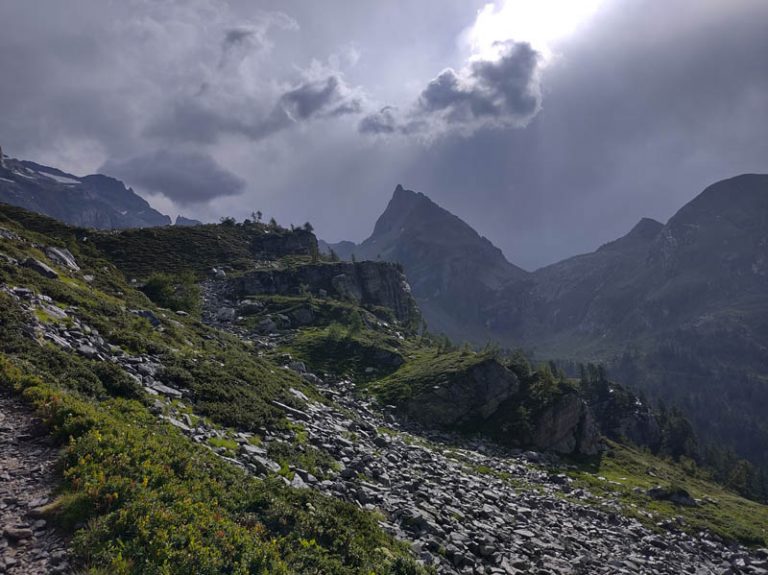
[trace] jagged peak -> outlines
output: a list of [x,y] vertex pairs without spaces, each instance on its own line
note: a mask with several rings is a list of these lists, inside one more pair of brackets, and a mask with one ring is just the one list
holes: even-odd
[[420,200],[424,201],[425,200],[430,203],[434,203],[425,194],[404,188],[401,184],[397,184],[390,201],[390,206],[394,205],[411,203],[415,203]]

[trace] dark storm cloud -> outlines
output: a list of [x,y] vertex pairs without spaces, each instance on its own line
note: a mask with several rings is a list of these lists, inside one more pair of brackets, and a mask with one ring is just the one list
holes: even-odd
[[448,123],[465,123],[490,118],[514,125],[524,125],[540,110],[541,95],[538,84],[538,67],[541,57],[528,43],[506,42],[498,60],[471,62],[464,78],[451,69],[447,69],[429,83],[419,97],[419,109],[426,113],[441,113]]
[[257,30],[252,27],[240,26],[226,30],[223,43],[223,49],[226,50],[233,46],[243,45],[248,40],[252,39],[257,36]]
[[396,113],[396,109],[390,106],[386,106],[375,113],[368,115],[361,120],[359,124],[359,131],[364,134],[392,134],[399,130],[399,125]]
[[363,108],[362,98],[354,93],[339,76],[332,75],[323,79],[305,81],[295,88],[283,92],[267,115],[260,118],[253,118],[249,108],[251,103],[246,99],[233,109],[209,100],[206,89],[193,97],[174,102],[146,131],[147,135],[168,141],[212,144],[223,134],[229,133],[242,135],[254,141],[261,140],[290,127],[316,119],[325,119],[360,113]]
[[265,13],[259,13],[255,22],[233,26],[225,29],[221,47],[221,59],[218,67],[224,67],[234,51],[241,50],[247,50],[263,52],[269,51],[273,46],[268,34],[274,29],[291,30],[298,30],[298,24],[294,19],[282,12],[277,11]]
[[369,114],[360,120],[358,126],[358,130],[361,134],[378,135],[396,134],[409,135],[420,134],[422,135],[427,134],[432,130],[433,126],[426,120],[415,115],[410,114],[405,117],[401,117],[397,108],[390,106],[386,106],[375,113]]
[[347,113],[356,113],[360,111],[362,105],[359,99],[349,97],[344,93],[346,89],[342,84],[341,80],[336,76],[331,76],[321,81],[304,83],[296,89],[288,91],[281,96],[277,106],[288,117],[293,121],[304,120],[319,116],[335,116]]
[[415,104],[404,114],[400,115],[395,108],[388,106],[363,118],[357,126],[362,134],[422,134],[426,132],[440,132],[453,127],[472,130],[490,126],[503,128],[514,127],[525,127],[541,108],[540,69],[542,61],[541,55],[526,42],[507,41],[497,44],[498,55],[493,59],[480,59],[471,61],[459,71],[449,68],[445,69],[424,88]]
[[103,172],[122,178],[130,185],[136,186],[152,193],[158,193],[181,205],[186,205],[207,202],[213,199],[241,194],[246,182],[224,169],[208,155],[198,152],[160,150],[123,160],[111,160],[102,167]]

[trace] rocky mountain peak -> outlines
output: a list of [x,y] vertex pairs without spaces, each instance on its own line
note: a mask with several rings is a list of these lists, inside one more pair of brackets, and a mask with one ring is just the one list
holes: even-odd
[[398,184],[385,210],[376,222],[373,235],[381,235],[392,231],[396,231],[415,215],[423,215],[419,210],[429,211],[430,206],[437,210],[441,210],[441,208],[435,204],[424,194],[405,189],[402,185]]

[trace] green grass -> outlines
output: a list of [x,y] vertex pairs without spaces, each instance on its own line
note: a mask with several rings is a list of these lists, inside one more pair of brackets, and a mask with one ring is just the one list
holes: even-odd
[[[582,487],[597,495],[616,496],[626,514],[637,516],[641,521],[650,522],[640,511],[650,511],[658,520],[683,517],[687,528],[694,532],[705,529],[731,540],[737,540],[747,544],[763,546],[768,544],[768,507],[745,499],[710,482],[687,473],[682,466],[658,458],[639,449],[609,442],[610,450],[602,456],[581,464],[578,470],[568,472],[576,481],[573,487]],[[679,486],[688,491],[692,497],[702,499],[703,503],[696,507],[676,506],[669,502],[653,500],[645,494],[647,490],[658,485],[665,487]],[[636,488],[643,492],[637,493]]]
[[[363,327],[356,332],[341,324],[334,323],[325,328],[311,328],[302,330],[286,349],[296,357],[304,361],[315,371],[333,373],[339,375],[353,376],[359,381],[370,380],[393,371],[404,361],[402,355],[402,341],[384,332]],[[374,368],[374,372],[368,372],[366,368]]]
[[[410,560],[406,547],[382,532],[374,515],[313,491],[287,489],[279,478],[259,482],[151,415],[142,402],[151,403],[139,385],[113,364],[88,360],[72,352],[23,336],[23,327],[33,320],[12,297],[0,294],[0,388],[20,393],[37,411],[64,450],[61,484],[47,518],[74,535],[72,544],[80,569],[95,575],[269,574],[418,575],[426,572]],[[297,376],[254,354],[253,349],[234,337],[208,328],[194,319],[168,315],[127,282],[121,272],[94,247],[91,231],[75,229],[21,210],[0,207],[0,225],[23,236],[28,242],[0,239],[0,251],[20,260],[31,255],[51,264],[35,244],[67,246],[83,270],[75,273],[56,266],[60,279],[47,279],[27,269],[0,261],[0,283],[28,287],[71,312],[109,341],[131,353],[157,353],[166,366],[165,381],[189,391],[185,411],[223,426],[254,430],[263,426],[290,428],[281,411],[270,403],[275,399],[300,407],[288,387],[316,396]],[[296,441],[269,451],[285,468],[302,467],[320,476],[335,464],[332,459],[308,445],[306,431],[297,428]],[[134,309],[151,310],[161,322],[157,328],[130,312]],[[238,446],[228,436],[211,444],[231,450]],[[47,314],[37,313],[39,320],[48,320]]]
[[101,250],[129,277],[146,278],[155,273],[178,274],[184,272],[192,272],[199,276],[206,274],[215,266],[225,264],[236,270],[252,269],[255,259],[272,258],[294,248],[307,257],[314,236],[302,230],[270,229],[263,224],[239,225],[208,224],[203,226],[179,227],[174,226],[125,230],[118,232],[93,232],[91,241]]
[[222,448],[227,450],[231,452],[236,452],[238,448],[238,443],[234,440],[230,438],[226,437],[212,437],[208,439],[208,444],[215,448]]

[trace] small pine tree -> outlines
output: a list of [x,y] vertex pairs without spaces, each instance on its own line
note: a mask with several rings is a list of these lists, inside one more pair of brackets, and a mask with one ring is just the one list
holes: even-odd
[[348,331],[349,337],[357,335],[362,331],[364,327],[364,323],[359,313],[357,312],[352,312],[350,316]]

